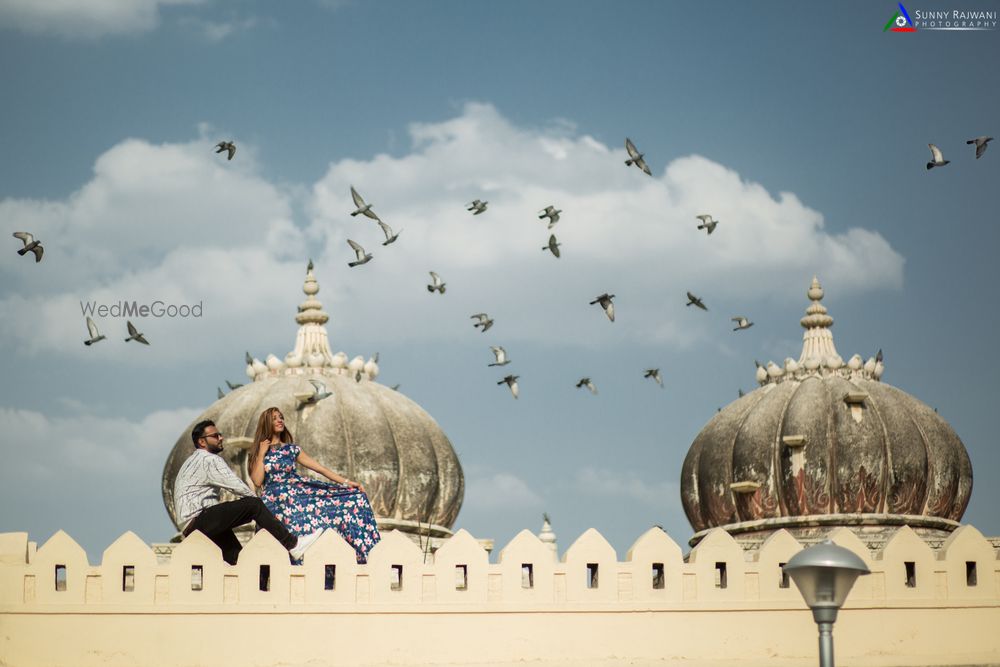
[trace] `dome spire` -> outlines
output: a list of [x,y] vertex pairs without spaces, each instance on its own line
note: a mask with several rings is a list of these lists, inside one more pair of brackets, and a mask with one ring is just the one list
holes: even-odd
[[800,364],[805,364],[808,359],[815,359],[821,363],[829,359],[839,359],[830,329],[835,322],[821,302],[824,292],[818,279],[815,275],[807,294],[812,303],[806,310],[807,315],[800,320],[801,326],[806,329],[803,338],[803,346],[799,361]]
[[300,326],[297,333],[295,349],[286,356],[286,363],[291,367],[302,366],[320,367],[333,365],[333,354],[330,349],[325,324],[329,319],[328,314],[322,310],[322,303],[315,297],[320,288],[313,272],[314,264],[310,258],[302,290],[307,298],[298,307],[298,312],[294,319]]

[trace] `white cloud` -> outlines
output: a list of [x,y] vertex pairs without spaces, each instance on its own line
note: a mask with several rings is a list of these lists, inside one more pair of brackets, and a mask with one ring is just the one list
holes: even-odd
[[575,490],[579,493],[599,494],[609,498],[623,498],[662,511],[680,509],[679,484],[675,482],[661,481],[650,483],[643,480],[634,472],[627,472],[600,470],[590,467],[578,469],[573,479]]
[[463,503],[463,511],[467,513],[479,511],[508,511],[541,507],[543,502],[541,497],[522,479],[510,473],[481,471],[478,475],[473,471],[466,480],[466,491]]
[[[181,18],[178,23],[184,27],[193,29],[210,42],[219,42],[234,34],[251,30],[261,25],[263,21],[255,16],[233,19],[225,21],[211,21],[189,16]],[[274,21],[268,21],[272,26]]]
[[159,23],[161,6],[201,4],[204,0],[3,0],[0,3],[0,26],[7,26],[35,34],[54,34],[74,38],[94,38],[109,34],[126,34],[153,30]]
[[[84,350],[79,301],[161,300],[185,303],[202,302],[212,321],[147,321],[147,336],[157,336],[157,363],[192,362],[227,350],[233,333],[241,347],[285,343],[272,351],[281,357],[293,344],[292,307],[298,302],[304,262],[313,256],[334,342],[348,330],[353,338],[449,339],[470,333],[469,314],[486,310],[497,320],[491,335],[554,344],[569,340],[588,345],[634,341],[684,347],[706,333],[709,319],[682,322],[684,293],[689,288],[708,300],[748,303],[778,294],[797,300],[814,272],[839,294],[901,285],[903,260],[878,233],[861,227],[830,234],[821,215],[789,192],[775,196],[726,167],[696,155],[675,158],[651,178],[624,166],[624,149],[608,147],[562,120],[540,129],[515,127],[490,105],[469,103],[458,116],[439,123],[415,123],[409,128],[412,150],[400,157],[378,154],[368,160],[340,160],[312,185],[278,186],[259,176],[255,147],[235,137],[240,149],[231,163],[211,149],[224,134],[203,125],[190,143],[155,145],[137,138],[122,141],[97,158],[92,179],[67,199],[50,201],[0,200],[0,218],[13,220],[45,242],[45,261],[0,268],[8,288],[0,294],[0,342],[21,351],[69,350],[71,354],[144,357],[112,340]],[[401,237],[391,247],[380,246],[383,236],[371,219],[350,216],[352,183]],[[616,323],[612,326],[589,300],[606,290],[616,294]],[[371,263],[350,270],[349,237],[376,255]],[[722,221],[711,238],[696,229],[696,215],[707,211]],[[550,232],[537,213],[549,203],[563,209],[562,219]],[[426,293],[429,270],[437,271],[449,285],[446,296]],[[541,250],[553,231],[563,244],[561,260]],[[473,217],[464,206],[474,198],[490,200],[488,212]],[[294,210],[306,209],[309,223],[296,225]],[[108,321],[102,325],[124,328],[124,322]]]

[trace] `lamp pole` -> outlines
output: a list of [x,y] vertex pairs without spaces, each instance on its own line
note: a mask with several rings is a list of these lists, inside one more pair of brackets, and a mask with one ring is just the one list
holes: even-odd
[[819,651],[820,667],[834,667],[834,656],[832,632],[838,613],[858,576],[869,574],[870,570],[859,556],[827,539],[822,543],[804,549],[791,558],[784,568],[796,584],[806,603],[811,609],[819,630]]

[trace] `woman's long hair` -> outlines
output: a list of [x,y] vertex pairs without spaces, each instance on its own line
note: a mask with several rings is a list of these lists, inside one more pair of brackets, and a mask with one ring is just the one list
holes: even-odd
[[[252,449],[250,453],[248,464],[249,470],[253,470],[259,455],[259,447],[261,442],[265,440],[273,441],[276,436],[274,425],[274,415],[277,414],[283,415],[278,407],[270,407],[263,412],[259,417]],[[286,423],[284,429],[278,438],[281,442],[286,443],[293,442],[293,437]]]

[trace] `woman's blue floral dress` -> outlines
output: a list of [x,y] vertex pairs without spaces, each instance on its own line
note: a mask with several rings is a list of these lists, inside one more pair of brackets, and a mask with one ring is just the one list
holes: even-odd
[[296,461],[301,449],[294,443],[280,443],[269,449],[264,458],[265,479],[261,499],[270,511],[295,535],[302,535],[324,528],[333,528],[356,550],[358,563],[365,563],[369,552],[380,539],[374,515],[367,496],[357,489],[334,483],[305,478],[296,472]]

